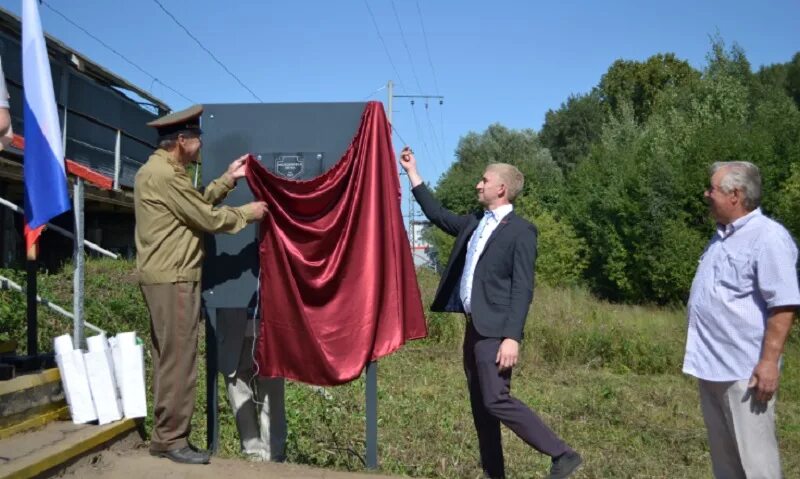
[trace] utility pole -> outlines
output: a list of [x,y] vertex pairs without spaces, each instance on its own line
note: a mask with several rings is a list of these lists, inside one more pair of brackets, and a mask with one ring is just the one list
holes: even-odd
[[[377,401],[377,361],[371,361],[367,363],[365,374],[365,399],[366,445],[365,464],[368,469],[377,469],[378,465],[377,442],[378,442]],[[393,120],[393,100],[395,97],[393,90],[394,85],[392,79],[387,82],[388,99],[387,100],[387,116],[390,126],[390,135],[393,130],[392,122]],[[411,218],[409,230],[411,234],[412,255],[413,255],[415,243],[414,236],[414,221],[413,200],[411,194],[409,194],[409,213]]]
[[[393,83],[390,79],[387,84],[388,98],[388,116],[390,124],[392,123],[393,98],[410,98],[413,106],[414,99],[425,99],[427,109],[427,101],[430,99],[437,99],[440,105],[443,104],[444,97],[440,95],[393,95]],[[409,222],[409,239],[413,258],[416,253],[416,215],[413,196],[411,193],[411,187],[409,182],[408,208]]]
[[[411,245],[412,256],[413,258],[415,243],[413,225],[414,218],[413,207],[413,200],[411,192],[411,187],[409,182],[408,206],[409,210],[409,226],[408,230],[409,236],[409,241]],[[395,96],[393,93],[394,84],[392,80],[389,80],[387,84],[387,91],[388,119],[391,126],[393,117],[393,100]]]
[[[365,464],[367,468],[373,470],[378,468],[378,432],[377,409],[378,405],[377,388],[377,361],[371,361],[366,364],[365,373],[365,441],[366,445],[365,456]],[[387,116],[390,126],[390,136],[391,130],[393,111],[393,83],[390,79],[387,84],[388,95],[387,110]]]
[[387,84],[388,98],[388,119],[391,127],[393,119],[393,97],[394,99],[393,90],[393,81],[389,80]]

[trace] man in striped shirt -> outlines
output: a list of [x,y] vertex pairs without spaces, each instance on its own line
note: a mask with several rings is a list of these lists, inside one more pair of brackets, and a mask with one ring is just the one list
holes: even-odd
[[688,330],[683,372],[698,378],[701,404],[708,435],[713,471],[716,478],[781,478],[781,472],[774,418],[775,399],[780,373],[782,352],[800,300],[796,265],[798,252],[794,241],[783,226],[762,214],[760,209],[761,179],[758,168],[749,162],[720,162],[712,165],[710,185],[705,193],[712,214],[717,223],[717,230],[701,256],[688,303]]

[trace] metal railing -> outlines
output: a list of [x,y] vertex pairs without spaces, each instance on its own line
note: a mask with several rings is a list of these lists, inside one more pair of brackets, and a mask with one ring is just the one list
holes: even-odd
[[[110,257],[114,259],[119,259],[119,255],[105,249],[94,243],[87,240],[82,241],[86,247],[106,256]],[[57,232],[64,236],[74,240],[75,238],[71,232],[51,223],[47,223],[47,228]],[[12,202],[0,197],[0,205],[5,206],[19,214],[24,215],[24,210]]]
[[[76,266],[73,278],[73,314],[57,305],[36,295],[36,302],[44,305],[73,321],[73,341],[76,348],[80,347],[84,337],[84,328],[89,328],[100,333],[105,333],[105,331],[88,322],[84,318],[83,304],[84,288],[84,259],[83,248],[87,247],[111,258],[118,259],[118,255],[84,239],[83,209],[84,203],[84,182],[81,178],[77,178],[74,187],[73,202],[76,235],[62,228],[51,223],[47,223],[47,227],[69,238],[74,240],[74,257]],[[7,278],[0,277],[0,284],[6,289],[15,290],[22,293],[27,292],[21,286]],[[0,197],[0,204],[7,207],[16,213],[24,215],[24,210],[15,204]]]
[[[74,319],[74,315],[70,312],[37,294],[36,299],[38,303],[70,319]],[[0,290],[13,290],[24,294],[27,291],[22,286],[8,278],[0,276]],[[106,331],[88,322],[84,321],[85,326],[99,333],[106,333]]]

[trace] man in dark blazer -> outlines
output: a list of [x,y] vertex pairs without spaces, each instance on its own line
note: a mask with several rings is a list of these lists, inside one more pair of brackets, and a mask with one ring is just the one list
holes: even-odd
[[408,146],[401,153],[401,165],[407,172],[415,198],[430,221],[448,234],[457,238],[431,308],[435,311],[463,313],[467,319],[463,356],[473,416],[478,436],[481,462],[485,475],[490,478],[504,478],[504,470],[500,426],[501,421],[530,446],[553,458],[549,478],[565,478],[571,475],[582,462],[580,455],[563,442],[539,417],[522,402],[510,395],[512,369],[517,362],[519,345],[533,294],[537,231],[534,225],[513,213],[513,201],[523,188],[524,178],[516,167],[501,163],[490,164],[476,186],[479,203],[487,210],[475,214],[457,215],[443,207],[428,190],[417,170],[415,156]]

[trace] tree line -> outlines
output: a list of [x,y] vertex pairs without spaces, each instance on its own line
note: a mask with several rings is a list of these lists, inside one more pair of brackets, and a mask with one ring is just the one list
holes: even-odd
[[[700,255],[714,228],[703,197],[710,165],[716,161],[750,160],[761,169],[763,180],[762,211],[786,225],[795,237],[800,237],[800,51],[785,63],[763,66],[754,72],[740,45],[728,48],[720,38],[713,39],[705,67],[699,71],[670,53],[653,55],[645,61],[617,60],[589,92],[570,96],[557,110],[548,110],[542,130],[512,130],[495,123],[481,133],[470,132],[459,140],[454,164],[440,177],[434,192],[446,207],[461,214],[479,208],[473,188],[486,164],[493,162],[513,163],[525,174],[526,185],[514,211],[537,224],[540,236],[537,281],[556,286],[586,285],[598,296],[614,301],[667,304],[684,302]],[[452,239],[433,227],[426,233],[433,247],[435,262],[446,262],[452,247]]]

